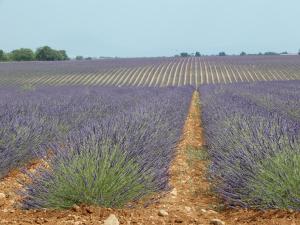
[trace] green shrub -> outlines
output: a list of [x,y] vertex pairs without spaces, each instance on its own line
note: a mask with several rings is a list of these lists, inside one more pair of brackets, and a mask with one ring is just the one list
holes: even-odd
[[21,49],[14,50],[8,55],[10,55],[10,59],[14,61],[31,61],[35,60],[35,56],[33,51],[30,49],[25,48],[21,48]]
[[300,154],[296,152],[285,151],[265,160],[259,167],[257,174],[251,181],[249,185],[251,191],[249,195],[249,199],[255,199],[255,201],[251,200],[254,207],[263,208],[270,208],[293,209],[300,209]]
[[[76,204],[80,204],[99,205],[105,207],[122,207],[127,203],[135,200],[142,196],[153,192],[152,186],[152,174],[142,171],[139,165],[117,146],[110,143],[100,145],[100,149],[81,149],[78,153],[78,150],[71,149],[67,157],[55,157],[54,167],[47,175],[41,173],[39,178],[35,179],[35,184],[41,188],[36,188],[34,192],[28,196],[36,202],[40,202],[40,207],[47,208],[69,208]],[[26,199],[27,203],[30,202],[30,199]]]

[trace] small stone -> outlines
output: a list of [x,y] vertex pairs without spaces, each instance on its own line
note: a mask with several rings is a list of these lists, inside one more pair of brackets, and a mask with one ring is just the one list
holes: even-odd
[[0,193],[0,200],[7,198],[5,197],[7,196],[3,193]]
[[165,210],[162,209],[158,211],[158,215],[164,217],[164,216],[168,216],[170,214]]
[[[1,196],[3,197],[0,197],[0,207],[5,205],[5,197]],[[2,193],[1,192],[1,194],[2,194]],[[5,195],[4,194],[4,196],[5,196]]]
[[185,206],[185,210],[188,212],[191,212],[192,210],[192,208],[187,206]]
[[207,213],[212,214],[217,214],[219,213],[213,210],[208,210]]
[[72,207],[72,210],[76,212],[79,212],[80,211],[80,207],[77,205],[75,203]]
[[177,197],[177,189],[175,187],[170,193],[171,195],[175,197],[176,195]]
[[212,219],[210,222],[211,225],[225,225],[225,222],[221,220],[217,219]]
[[82,225],[82,222],[81,221],[78,221],[74,222],[74,225]]
[[14,200],[10,200],[9,202],[11,205],[15,204],[15,201]]
[[162,217],[168,216],[169,215],[168,212],[162,209],[163,210],[159,210],[158,215]]
[[202,214],[203,213],[206,213],[208,211],[205,209],[201,209]]
[[75,220],[80,220],[80,216],[74,215]]
[[120,224],[117,217],[113,214],[110,214],[108,218],[105,220],[104,221],[104,225],[119,225]]

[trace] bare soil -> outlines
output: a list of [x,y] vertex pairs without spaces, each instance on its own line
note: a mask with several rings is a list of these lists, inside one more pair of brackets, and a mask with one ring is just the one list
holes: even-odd
[[[240,210],[224,209],[220,210],[222,205],[219,201],[217,197],[210,192],[210,184],[206,177],[207,166],[209,162],[202,158],[192,156],[189,151],[205,151],[203,147],[205,143],[203,137],[203,132],[201,126],[199,102],[199,94],[195,92],[192,99],[187,119],[183,130],[183,134],[177,148],[177,153],[170,169],[170,184],[173,188],[170,192],[158,194],[154,196],[151,196],[137,204],[135,208],[119,210],[92,206],[85,206],[75,207],[69,210],[50,210],[46,209],[36,210],[22,210],[18,208],[18,203],[20,199],[16,191],[21,190],[23,186],[18,182],[28,180],[25,174],[18,170],[12,172],[0,182],[0,192],[5,194],[6,198],[0,201],[0,224],[18,224],[22,225],[31,224],[73,224],[77,225],[102,224],[105,219],[111,214],[115,214],[119,220],[121,224],[132,224],[136,225],[141,224],[196,224],[200,225],[209,224],[212,219],[219,219],[230,225],[241,225],[245,224],[258,225],[300,225],[300,213],[276,210],[268,211]],[[43,165],[43,162],[35,162],[26,169],[34,171],[39,166]],[[159,216],[158,211],[163,209],[169,214],[166,216]],[[145,206],[148,201],[151,200],[152,204]],[[200,157],[203,152],[199,152]]]

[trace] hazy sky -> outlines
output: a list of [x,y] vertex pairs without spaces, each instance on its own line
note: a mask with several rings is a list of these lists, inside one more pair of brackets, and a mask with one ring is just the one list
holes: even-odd
[[36,48],[45,45],[60,49],[66,49],[70,56],[80,55],[89,56],[118,56],[122,57],[145,56],[167,56],[177,54],[183,51],[192,52],[199,51],[205,54],[211,54],[223,51],[230,53],[269,51],[282,51],[297,52],[300,47],[300,0],[294,0],[104,0],[0,0],[0,49],[7,51],[22,47]]

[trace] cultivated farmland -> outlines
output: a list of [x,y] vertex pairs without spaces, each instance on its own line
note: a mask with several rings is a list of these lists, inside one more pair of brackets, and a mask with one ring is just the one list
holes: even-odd
[[[131,221],[142,224],[212,224],[221,219],[228,224],[257,224],[256,219],[265,224],[281,224],[291,218],[296,222],[300,221],[299,167],[300,127],[300,56],[255,56],[235,57],[220,57],[153,58],[88,60],[84,61],[0,63],[0,224],[4,221],[22,224],[65,224],[66,220],[80,224],[97,224],[115,213],[123,225]],[[257,212],[250,209],[281,209],[269,215],[270,211],[258,212],[264,215],[255,216]]]
[[202,84],[246,82],[277,80],[295,80],[300,79],[300,56],[232,56],[230,57],[219,57],[155,58],[117,59],[110,59],[79,61],[51,62],[37,62],[3,63],[0,64],[0,85],[5,86],[30,86],[69,85],[108,86],[149,86],[154,87],[191,85],[197,87]]

